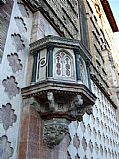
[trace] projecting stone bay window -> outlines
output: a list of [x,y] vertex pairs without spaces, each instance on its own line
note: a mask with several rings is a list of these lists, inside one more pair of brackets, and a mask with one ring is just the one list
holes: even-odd
[[33,66],[32,69],[32,78],[31,83],[29,86],[22,89],[22,94],[24,101],[26,100],[30,101],[31,105],[39,112],[44,124],[43,129],[43,139],[49,148],[53,148],[54,146],[58,144],[68,131],[68,126],[70,122],[75,120],[82,121],[82,118],[85,113],[91,114],[92,110],[92,106],[94,105],[96,99],[95,95],[91,92],[90,75],[90,70],[89,70],[91,58],[90,53],[82,46],[78,40],[73,40],[60,37],[48,36],[31,44],[30,45],[30,54],[32,61]]
[[89,70],[90,57],[84,53],[83,52],[82,48],[80,48],[78,42],[80,41],[66,39],[58,37],[49,36],[45,38],[35,42],[30,45],[31,47],[31,53],[33,57],[33,66],[32,79],[32,83],[34,83],[52,80],[53,81],[64,82],[73,83],[71,82],[77,83],[81,83],[85,85],[89,88],[90,86],[90,82],[89,73],[88,68]]

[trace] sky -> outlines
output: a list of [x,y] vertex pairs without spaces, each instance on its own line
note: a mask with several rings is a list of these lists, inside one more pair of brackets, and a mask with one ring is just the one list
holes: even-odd
[[[110,4],[110,6],[112,10],[114,16],[118,27],[119,29],[119,0],[108,0]],[[118,47],[118,51],[119,49],[119,32],[115,32],[117,33],[114,33],[114,35],[117,47]]]

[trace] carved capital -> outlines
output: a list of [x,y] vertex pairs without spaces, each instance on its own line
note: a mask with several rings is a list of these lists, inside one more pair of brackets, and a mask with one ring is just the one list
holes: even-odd
[[65,119],[62,118],[60,119],[57,118],[57,119],[48,120],[44,121],[43,137],[44,144],[45,142],[49,148],[52,148],[60,143],[60,142],[68,132],[68,127],[69,121]]

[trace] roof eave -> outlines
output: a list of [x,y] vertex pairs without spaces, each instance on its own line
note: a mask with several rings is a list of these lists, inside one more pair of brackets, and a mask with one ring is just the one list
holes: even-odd
[[118,32],[119,31],[118,27],[116,23],[116,21],[114,17],[110,6],[108,1],[106,0],[101,0],[102,5],[106,15],[111,27],[113,32]]

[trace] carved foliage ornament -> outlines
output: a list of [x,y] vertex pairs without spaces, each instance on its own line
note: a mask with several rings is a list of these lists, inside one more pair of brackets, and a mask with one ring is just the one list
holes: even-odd
[[67,120],[61,119],[51,119],[53,120],[48,120],[44,121],[44,125],[43,136],[44,143],[45,142],[49,148],[52,148],[60,143],[60,142],[68,132],[68,124],[70,123],[67,123]]

